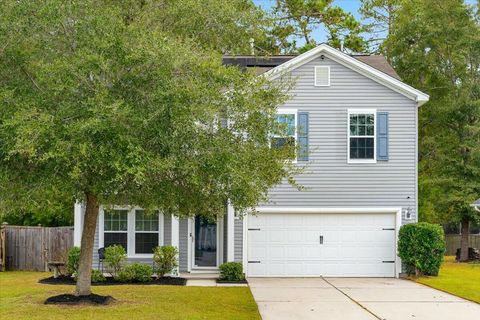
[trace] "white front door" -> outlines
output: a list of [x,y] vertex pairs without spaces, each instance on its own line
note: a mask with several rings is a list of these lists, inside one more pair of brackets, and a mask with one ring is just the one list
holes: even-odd
[[248,245],[247,249],[248,269],[248,277],[316,277],[320,276],[339,277],[395,277],[396,245],[395,214],[375,213],[357,213],[353,214],[341,213],[330,214],[278,213],[260,213],[256,216],[250,215],[248,219]]

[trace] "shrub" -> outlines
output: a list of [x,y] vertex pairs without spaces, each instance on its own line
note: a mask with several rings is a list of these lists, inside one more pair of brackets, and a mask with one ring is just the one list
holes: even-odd
[[176,247],[172,246],[163,246],[159,247],[155,247],[154,254],[153,258],[155,267],[155,271],[158,277],[163,277],[166,273],[171,273],[175,270],[178,265],[177,260],[178,251]]
[[68,251],[67,258],[67,263],[66,267],[68,273],[74,276],[76,276],[76,275],[78,271],[80,258],[80,248],[78,247],[73,247]]
[[106,281],[106,279],[102,272],[99,270],[93,269],[91,275],[91,282],[94,283],[102,282]]
[[115,245],[105,248],[104,257],[105,262],[112,272],[111,273],[114,277],[118,275],[118,274],[122,269],[126,259],[126,253],[124,248],[120,245]]
[[117,281],[126,282],[130,281],[147,282],[151,281],[152,279],[153,270],[151,266],[143,264],[135,263],[126,266],[123,270],[121,270],[115,278]]
[[437,275],[443,260],[445,249],[444,231],[440,225],[431,224],[423,223],[410,224],[402,226],[399,231],[398,254],[402,261],[406,265],[406,270],[409,274],[422,275]]
[[220,280],[231,281],[241,281],[245,279],[243,271],[243,268],[242,263],[238,262],[226,262],[219,266],[220,272]]

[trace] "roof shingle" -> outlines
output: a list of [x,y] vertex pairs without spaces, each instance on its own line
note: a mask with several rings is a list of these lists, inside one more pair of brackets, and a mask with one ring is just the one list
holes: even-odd
[[[296,57],[296,55],[291,55],[261,56],[253,56],[244,55],[240,56],[223,56],[223,64],[228,65],[236,65],[242,68],[256,68],[257,74],[261,74]],[[393,68],[388,62],[383,55],[352,55],[353,58],[370,66],[396,79],[401,80],[400,78]]]

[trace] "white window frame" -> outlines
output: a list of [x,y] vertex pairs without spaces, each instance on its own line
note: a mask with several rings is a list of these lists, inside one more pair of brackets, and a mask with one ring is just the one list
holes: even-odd
[[104,237],[105,233],[126,233],[127,235],[127,253],[130,249],[129,236],[128,231],[129,233],[129,221],[130,209],[125,207],[121,207],[115,206],[114,207],[110,207],[106,209],[107,211],[110,210],[126,210],[127,212],[127,230],[125,231],[105,231],[104,229],[105,221],[105,209],[104,207],[100,207],[99,212],[99,248],[103,248],[104,246]]
[[137,253],[135,251],[135,242],[136,234],[139,233],[158,233],[158,245],[161,246],[163,245],[163,236],[164,238],[163,231],[163,216],[164,215],[159,212],[158,213],[158,231],[137,231],[135,226],[136,222],[136,211],[138,210],[142,210],[144,209],[136,208],[133,212],[133,257],[152,258],[153,258],[153,253],[151,254]]
[[[139,207],[112,206],[107,208],[107,210],[128,210],[127,221],[127,258],[153,258],[153,254],[136,254],[135,251],[135,214],[136,210],[145,210]],[[101,205],[99,212],[98,226],[99,238],[98,248],[104,247],[104,216],[105,208]],[[158,226],[159,226],[158,235],[159,233],[158,242],[158,246],[163,246],[164,242],[164,214],[159,211],[158,217],[159,221]]]
[[[330,66],[314,66],[314,86],[319,87],[329,87],[331,82],[331,79]],[[328,77],[328,84],[317,84],[317,69],[319,69],[320,68],[325,68],[327,69]]]
[[[278,107],[276,115],[289,115],[293,114],[295,117],[295,128],[293,138],[294,136],[294,140],[295,146],[294,144],[295,150],[295,158],[291,160],[293,164],[294,163],[297,163],[297,152],[296,152],[298,136],[297,130],[298,126],[298,109],[294,108],[279,108]],[[270,136],[273,138],[277,137],[278,138],[282,138],[282,136],[273,134]]]
[[[362,164],[363,163],[376,163],[377,161],[376,139],[377,131],[377,116],[376,118],[377,110],[375,109],[348,109],[347,116],[347,162],[353,164],[358,163]],[[373,136],[350,136],[350,114],[373,114],[374,118],[374,123],[373,148],[374,154],[373,159],[351,159],[350,152],[350,137],[359,137],[370,138]]]

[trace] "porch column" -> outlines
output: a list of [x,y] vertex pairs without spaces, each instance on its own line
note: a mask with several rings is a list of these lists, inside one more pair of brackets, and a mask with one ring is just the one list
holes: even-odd
[[234,226],[235,222],[234,217],[234,208],[229,201],[227,209],[227,261],[230,262],[234,261],[234,233],[235,229]]
[[[172,214],[171,217],[171,245],[177,248],[178,252],[179,250],[179,218]],[[173,273],[172,275],[177,276],[179,275],[179,269],[177,266],[177,268]],[[177,255],[177,265],[179,261],[179,257]]]
[[83,206],[81,202],[76,201],[74,205],[74,246],[79,247],[80,247],[83,228],[83,219],[84,217]]

